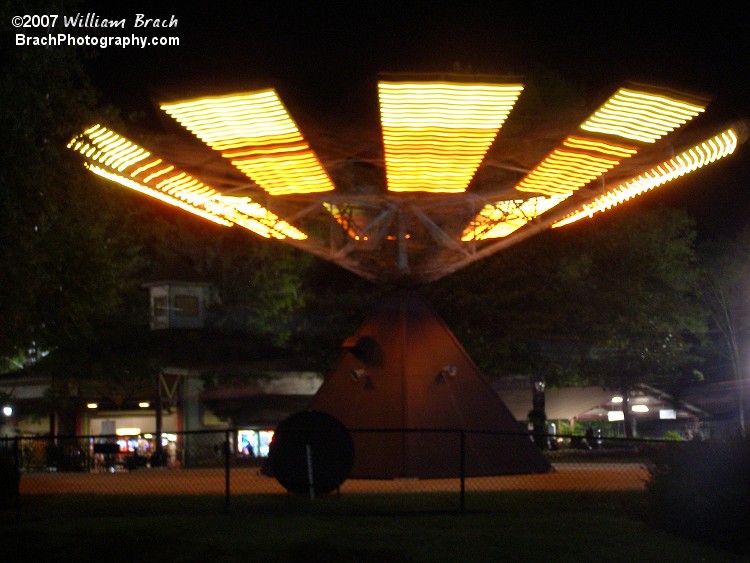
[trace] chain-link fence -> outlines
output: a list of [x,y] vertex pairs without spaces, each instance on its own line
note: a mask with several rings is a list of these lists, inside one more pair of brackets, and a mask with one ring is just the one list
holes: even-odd
[[[342,476],[341,484],[326,496],[340,501],[366,499],[374,511],[380,506],[396,509],[472,510],[485,506],[489,499],[509,493],[545,491],[593,495],[624,491],[645,491],[654,456],[666,449],[680,448],[689,442],[572,436],[546,436],[543,444],[528,433],[494,433],[447,429],[415,430],[366,429],[350,431],[355,445],[352,473]],[[4,497],[6,506],[23,511],[24,499],[34,495],[69,495],[72,501],[88,502],[95,496],[110,499],[126,496],[138,497],[145,507],[157,508],[165,497],[211,497],[217,510],[229,511],[236,502],[252,502],[253,498],[279,497],[283,502],[300,496],[299,491],[291,493],[273,473],[269,459],[239,448],[236,429],[151,435],[123,436],[19,437],[0,440],[2,456],[21,478],[8,485],[12,489]],[[533,463],[517,465],[517,457],[529,457]],[[363,466],[358,446],[370,457]],[[318,458],[316,472],[327,462]],[[315,500],[315,490],[311,485],[309,499]],[[301,474],[313,476],[313,472],[302,469]],[[510,446],[523,442],[521,450]]]

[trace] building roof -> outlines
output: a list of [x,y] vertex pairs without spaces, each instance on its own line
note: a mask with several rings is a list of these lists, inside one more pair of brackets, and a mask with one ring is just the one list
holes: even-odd
[[[563,387],[559,388],[547,387],[545,391],[545,411],[549,420],[607,420],[609,411],[622,410],[621,404],[612,400],[621,394],[618,390],[597,386]],[[642,418],[659,418],[662,410],[675,410],[677,418],[705,419],[711,416],[710,412],[683,400],[679,400],[663,391],[644,384],[638,384],[631,389],[629,400],[631,405],[642,405],[649,410],[637,415]],[[532,408],[532,387],[528,379],[513,379],[509,381],[500,379],[492,382],[493,387],[502,400],[518,420],[526,420]]]
[[740,400],[744,396],[744,404],[746,413],[750,413],[750,379],[742,382],[735,380],[714,382],[703,382],[695,384],[686,389],[681,395],[684,400],[696,405],[710,413],[712,417],[721,419],[737,417]]

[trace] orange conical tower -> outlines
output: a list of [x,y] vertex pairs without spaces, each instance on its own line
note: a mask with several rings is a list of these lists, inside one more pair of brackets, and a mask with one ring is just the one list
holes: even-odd
[[387,299],[364,321],[355,334],[346,340],[341,358],[312,400],[310,408],[330,414],[339,420],[351,431],[355,446],[354,464],[350,477],[359,478],[417,477],[422,478],[455,477],[463,473],[467,476],[531,473],[548,471],[551,467],[488,383],[450,330],[415,290],[399,290]]

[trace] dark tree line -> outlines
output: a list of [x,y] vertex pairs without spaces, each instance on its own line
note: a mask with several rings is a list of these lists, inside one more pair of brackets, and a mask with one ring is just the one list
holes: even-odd
[[[261,241],[238,229],[220,229],[93,177],[67,145],[73,137],[92,124],[102,122],[118,130],[136,129],[129,118],[101,103],[84,70],[86,58],[96,55],[81,48],[14,47],[11,25],[3,25],[0,48],[0,265],[0,373],[21,369],[53,375],[53,386],[39,411],[62,411],[75,399],[78,382],[88,380],[108,381],[116,394],[128,393],[129,388],[153,384],[153,373],[164,356],[163,349],[148,346],[148,295],[143,286],[169,265],[216,284],[215,314],[227,318],[228,330],[248,333],[265,346],[285,345],[293,336],[292,316],[301,305],[300,278],[307,261],[287,248]],[[0,6],[0,14],[6,23],[17,13],[33,13],[33,3],[10,1]],[[49,8],[49,2],[39,2],[38,14]]]
[[[538,372],[552,385],[584,383],[617,386],[630,380],[648,378],[652,383],[667,384],[680,381],[698,359],[696,354],[706,332],[707,315],[700,298],[701,273],[695,248],[695,230],[692,221],[684,212],[667,209],[644,211],[635,208],[605,215],[582,224],[545,232],[444,280],[434,291],[437,303],[487,374]],[[458,298],[445,299],[449,293]]]

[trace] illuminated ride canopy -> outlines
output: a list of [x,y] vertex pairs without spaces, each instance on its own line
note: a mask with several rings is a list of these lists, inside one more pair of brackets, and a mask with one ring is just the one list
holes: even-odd
[[[225,226],[238,225],[266,238],[275,238],[331,261],[372,281],[405,285],[431,282],[547,228],[559,227],[604,210],[732,154],[748,135],[743,121],[706,133],[692,134],[706,108],[707,100],[641,84],[620,88],[588,116],[582,115],[573,131],[551,135],[525,130],[524,115],[514,124],[514,109],[523,92],[523,84],[455,81],[383,81],[378,84],[382,137],[381,150],[369,155],[342,146],[337,151],[351,153],[348,158],[319,157],[327,146],[325,135],[317,136],[314,151],[273,89],[164,104],[162,109],[193,137],[175,148],[162,144],[147,149],[102,125],[94,125],[72,140],[69,147],[82,155],[87,169],[107,179]],[[414,477],[427,478],[547,472],[551,467],[528,436],[516,433],[518,424],[447,327],[415,292],[401,287],[384,301],[343,345],[345,351],[311,402],[311,407],[340,421],[348,429],[385,429],[393,432],[351,433],[356,453],[349,477],[376,478]],[[466,441],[451,433],[412,434],[401,429],[464,428]]]
[[519,83],[409,80],[378,83],[382,136],[382,155],[364,163],[368,174],[336,182],[336,170],[364,160],[321,160],[306,140],[273,89],[164,104],[160,108],[208,148],[155,153],[102,125],[94,125],[70,141],[69,147],[82,155],[86,167],[97,175],[225,226],[237,225],[264,237],[278,239],[329,260],[372,281],[411,284],[431,282],[544,229],[563,226],[607,209],[734,153],[747,136],[746,123],[742,120],[697,136],[688,129],[706,109],[706,99],[649,86],[635,85],[619,88],[573,131],[536,151],[533,162],[502,161],[503,129],[524,89]]

